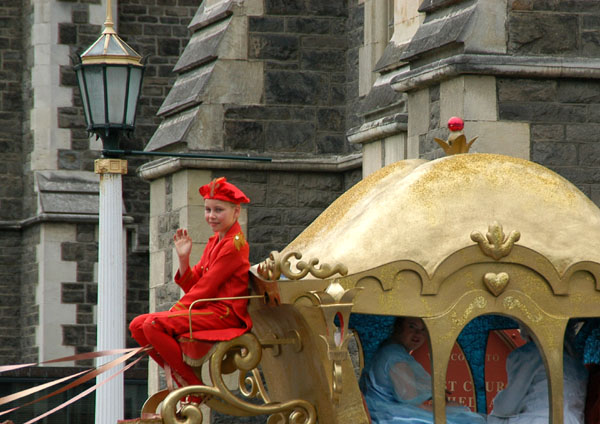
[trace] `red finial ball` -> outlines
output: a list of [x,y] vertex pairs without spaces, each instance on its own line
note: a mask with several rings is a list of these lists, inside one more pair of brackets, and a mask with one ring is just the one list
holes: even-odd
[[448,127],[450,131],[459,131],[463,129],[464,127],[464,122],[461,118],[457,117],[451,117],[448,121]]

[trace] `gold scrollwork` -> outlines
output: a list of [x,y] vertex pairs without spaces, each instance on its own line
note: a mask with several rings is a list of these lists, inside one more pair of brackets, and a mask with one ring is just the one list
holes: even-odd
[[535,313],[536,314],[532,313],[526,305],[518,299],[512,296],[507,296],[503,301],[503,305],[506,309],[511,310],[516,308],[522,312],[531,322],[536,323],[541,321],[543,317],[539,312]]
[[[332,402],[337,405],[341,399],[342,389],[342,362],[349,357],[347,346],[350,340],[348,327],[348,323],[353,305],[354,297],[363,287],[356,287],[346,290],[336,279],[328,285],[325,291],[311,291],[306,294],[313,302],[314,305],[320,307],[322,313],[327,327],[326,335],[320,334],[327,346],[328,359],[331,361],[331,385],[330,390]],[[340,326],[338,327],[335,322],[337,316]]]
[[510,233],[508,237],[504,234],[502,225],[495,221],[489,225],[485,238],[481,232],[476,231],[472,232],[470,238],[477,243],[484,254],[498,260],[505,256],[509,255],[514,245],[520,238],[520,232],[515,230]]
[[[164,424],[190,424],[202,422],[202,413],[199,405],[187,404],[177,412],[177,406],[181,399],[189,395],[203,396],[208,407],[212,409],[228,415],[239,416],[252,416],[269,414],[268,423],[303,424],[316,424],[316,411],[313,405],[306,400],[298,399],[275,403],[271,403],[257,368],[262,356],[262,347],[255,335],[247,333],[235,339],[218,343],[214,352],[210,357],[209,368],[210,376],[213,386],[200,385],[196,386],[187,386],[173,391],[163,400],[161,414]],[[260,397],[266,404],[260,405],[243,400],[234,395],[224,382],[222,365],[226,356],[232,356],[232,362],[240,372],[240,391],[245,398]]]
[[487,302],[483,296],[477,296],[465,309],[462,315],[462,317],[458,318],[456,313],[457,312],[453,311],[451,316],[452,322],[455,327],[461,327],[465,325],[468,321],[470,316],[475,308],[482,309],[487,306]]
[[266,260],[260,263],[257,269],[257,273],[263,278],[271,281],[278,280],[282,274],[287,278],[291,280],[298,280],[303,278],[310,273],[316,278],[323,279],[327,278],[337,273],[343,276],[347,274],[348,270],[346,266],[340,263],[334,265],[324,264],[317,267],[320,259],[314,258],[307,263],[304,261],[298,261],[295,265],[298,272],[291,271],[292,264],[290,260],[292,256],[298,260],[302,257],[301,253],[292,251],[282,255],[276,251],[272,251]]

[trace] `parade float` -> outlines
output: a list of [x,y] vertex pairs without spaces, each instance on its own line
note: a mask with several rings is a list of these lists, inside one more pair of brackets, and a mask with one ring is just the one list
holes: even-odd
[[[529,161],[495,154],[466,153],[429,161],[420,159],[399,161],[371,174],[340,197],[281,252],[273,252],[265,261],[251,268],[252,298],[249,307],[254,324],[251,332],[233,340],[216,344],[207,356],[194,359],[193,348],[185,354],[189,364],[209,367],[212,384],[160,391],[146,402],[142,412],[146,415],[159,410],[163,423],[202,423],[201,408],[190,404],[181,409],[178,401],[190,394],[203,394],[207,407],[232,416],[266,415],[268,423],[369,423],[369,417],[358,383],[365,356],[362,347],[374,333],[385,333],[387,328],[375,328],[365,335],[348,323],[360,323],[374,317],[420,316],[428,329],[435,423],[445,423],[448,364],[456,354],[456,342],[464,328],[481,317],[500,317],[529,328],[546,364],[549,386],[551,423],[563,423],[563,336],[569,320],[600,318],[600,209],[570,182],[546,168]],[[436,140],[447,153],[465,153],[470,145],[460,134],[447,142]],[[239,392],[234,392],[224,383],[223,375],[238,371]]]

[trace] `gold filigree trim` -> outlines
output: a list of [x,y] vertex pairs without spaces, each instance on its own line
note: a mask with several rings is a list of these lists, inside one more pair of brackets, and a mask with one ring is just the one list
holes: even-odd
[[292,256],[297,260],[301,259],[302,254],[293,251],[282,255],[276,251],[272,251],[267,259],[258,265],[257,272],[262,278],[272,281],[277,280],[283,275],[290,280],[298,280],[303,278],[310,273],[314,278],[324,279],[332,276],[338,273],[343,276],[347,275],[348,270],[346,266],[340,263],[334,265],[322,264],[317,267],[320,259],[314,258],[307,263],[303,261],[298,261],[295,265],[298,272],[291,271],[292,264],[290,260]]
[[537,323],[543,319],[542,315],[538,312],[534,314],[530,311],[528,307],[518,299],[511,296],[507,296],[503,301],[503,307],[509,310],[515,309],[515,308],[519,310],[527,317],[530,322]]
[[[213,386],[202,385],[194,386],[187,386],[173,391],[163,400],[161,414],[165,424],[189,424],[202,422],[203,416],[200,405],[188,404],[177,413],[177,406],[181,399],[189,395],[204,396],[206,405],[210,408],[224,414],[235,416],[245,416],[270,415],[266,423],[316,424],[316,411],[314,406],[306,400],[298,399],[275,403],[271,403],[260,374],[257,368],[262,358],[262,347],[255,335],[247,333],[232,340],[217,343],[215,351],[210,357],[209,368],[210,376]],[[260,398],[265,404],[257,404],[239,398],[227,387],[222,377],[224,373],[223,365],[227,356],[230,362],[239,372],[240,391],[245,398]]]
[[469,320],[471,315],[475,309],[482,309],[486,307],[487,303],[486,299],[482,296],[477,296],[467,307],[460,318],[457,316],[456,311],[452,311],[451,318],[452,322],[455,327],[461,327],[465,325]]
[[479,232],[475,231],[471,233],[471,239],[478,244],[484,254],[498,260],[510,254],[514,245],[520,238],[520,232],[515,230],[510,233],[508,237],[505,236],[502,226],[497,222],[493,222],[489,227],[485,237]]

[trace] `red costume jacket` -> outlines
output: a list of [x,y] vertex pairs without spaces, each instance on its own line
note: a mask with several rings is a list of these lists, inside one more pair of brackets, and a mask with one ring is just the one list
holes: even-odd
[[[195,300],[220,297],[248,296],[249,247],[241,230],[240,224],[236,221],[221,241],[217,233],[210,238],[201,259],[194,267],[189,269],[181,276],[178,270],[175,281],[183,290],[185,294],[170,310],[169,312],[188,311],[189,307]],[[215,341],[232,339],[248,331],[252,325],[251,319],[247,311],[247,300],[226,300],[213,302],[200,302],[194,305],[194,311],[208,310],[214,312],[214,319],[222,319],[223,314],[233,313],[242,321],[243,326],[234,328],[197,330],[192,333],[194,339]],[[187,325],[179,334],[182,335],[189,334],[189,329]]]

